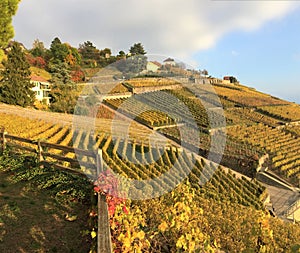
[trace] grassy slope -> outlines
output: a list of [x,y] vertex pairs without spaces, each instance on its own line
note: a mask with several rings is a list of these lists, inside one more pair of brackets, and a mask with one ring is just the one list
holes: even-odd
[[[85,230],[87,230],[87,206],[78,202],[69,202],[62,203],[53,198],[52,193],[48,190],[39,190],[36,186],[31,184],[30,181],[16,181],[17,171],[7,171],[0,165],[0,252],[10,253],[17,252],[88,252],[90,245],[81,234]],[[68,221],[66,218],[67,213],[70,216],[77,216],[76,221]]]
[[50,72],[49,74],[46,70],[40,68],[34,67],[30,67],[30,69],[33,75],[34,74],[40,76],[46,79],[46,80],[50,80],[51,78]]

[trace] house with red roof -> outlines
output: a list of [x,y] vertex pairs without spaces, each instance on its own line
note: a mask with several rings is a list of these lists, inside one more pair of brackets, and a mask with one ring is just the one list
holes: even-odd
[[154,61],[148,61],[147,63],[146,70],[149,72],[157,72],[162,65],[163,64],[158,63],[160,62]]
[[33,74],[30,81],[34,86],[32,89],[35,93],[36,100],[40,101],[41,102],[45,102],[48,106],[50,103],[50,99],[49,92],[51,91],[50,87],[50,83],[44,78],[40,76]]

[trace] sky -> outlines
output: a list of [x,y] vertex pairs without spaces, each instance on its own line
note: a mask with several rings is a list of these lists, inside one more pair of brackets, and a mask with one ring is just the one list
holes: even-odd
[[49,48],[51,41],[58,36],[62,42],[67,42],[76,47],[87,40],[91,41],[100,49],[109,47],[115,55],[121,50],[127,52],[134,43],[141,42],[148,54],[175,58],[192,66],[196,69],[207,69],[210,75],[221,78],[225,75],[234,75],[243,84],[284,99],[294,102],[300,103],[300,1],[277,0],[273,1],[239,0],[130,0],[123,1],[107,0],[22,0],[17,13],[13,20],[15,31],[15,40],[22,42],[27,48],[31,48],[33,42],[36,38],[44,42],[45,46]]

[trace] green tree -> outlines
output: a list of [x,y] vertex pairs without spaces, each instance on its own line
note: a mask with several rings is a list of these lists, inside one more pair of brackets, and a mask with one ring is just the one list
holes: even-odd
[[107,58],[109,58],[111,55],[112,54],[111,49],[107,48],[104,49],[100,51],[100,56]]
[[70,84],[54,84],[51,90],[50,94],[51,98],[51,102],[50,109],[53,111],[57,112],[70,113],[74,113],[74,111],[80,91],[76,85]]
[[68,54],[69,54],[69,50],[67,45],[62,43],[58,37],[56,37],[51,43],[50,50],[51,60],[52,64],[53,62],[56,63],[63,62],[65,61]]
[[35,99],[34,92],[30,89],[34,86],[30,82],[30,77],[31,73],[30,70],[30,66],[26,59],[25,55],[20,46],[17,42],[14,42],[12,46],[11,50],[8,54],[8,60],[3,62],[3,64],[5,69],[1,72],[2,79],[0,83],[0,100],[5,103],[23,106],[23,107],[33,105]]
[[[147,61],[147,57],[145,56],[146,52],[143,47],[141,43],[136,43],[130,48],[128,56],[126,59],[122,59],[118,61],[115,65],[118,70],[121,71],[126,78],[129,78],[146,69]],[[124,54],[123,50],[118,53],[121,55],[120,53]]]
[[120,50],[117,56],[117,59],[124,59],[126,56],[125,52],[121,50],[121,52]]
[[88,41],[87,41],[82,44],[79,45],[79,49],[78,50],[80,54],[82,59],[82,63],[87,66],[92,67],[96,67],[97,65],[97,63],[100,57],[100,50],[96,48],[96,47],[92,42]]
[[51,81],[52,83],[61,84],[68,84],[72,83],[71,78],[70,70],[67,63],[66,62],[56,61],[51,61],[49,64],[48,68],[51,75],[52,76]]
[[42,57],[44,58],[46,53],[46,49],[43,42],[42,42],[37,39],[33,41],[32,49],[30,51],[31,54],[36,57]]
[[10,39],[14,38],[14,30],[12,24],[12,18],[16,13],[20,0],[1,0],[0,5],[0,11],[1,15],[0,22],[0,61],[2,60],[3,54],[4,56],[3,50],[7,45]]
[[146,54],[146,50],[145,52],[143,45],[140,43],[136,43],[132,46],[131,47],[129,51],[131,55],[131,56],[138,55],[144,55]]

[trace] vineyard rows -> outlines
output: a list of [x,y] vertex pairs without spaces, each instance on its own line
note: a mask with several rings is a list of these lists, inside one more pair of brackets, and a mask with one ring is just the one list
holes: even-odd
[[275,128],[274,128],[261,124],[244,127],[234,127],[230,129],[229,134],[235,138],[248,143],[252,145],[260,147],[271,155],[271,168],[288,178],[291,178],[292,182],[297,182],[300,177],[300,150],[299,143],[300,139],[285,131]]
[[[221,164],[228,167],[235,168],[235,170],[252,177],[254,175],[256,168],[256,164],[259,157],[263,155],[262,151],[254,145],[249,145],[249,143],[243,143],[229,136],[226,137],[225,149],[222,144],[218,142],[212,143],[211,140],[211,135],[207,133],[197,131],[192,128],[184,128],[185,139],[183,139],[178,128],[176,127],[172,127],[158,130],[169,138],[170,138],[183,145],[182,141],[185,141],[187,146],[199,149],[201,156],[208,158],[209,152],[221,152],[223,157],[222,156]],[[199,139],[195,138],[196,135],[198,135]]]
[[227,88],[223,87],[215,86],[214,88],[219,96],[223,97],[242,105],[246,106],[250,106],[254,107],[259,106],[274,105],[278,105],[287,104],[287,102],[278,99],[262,93],[247,89],[237,90]]
[[174,124],[174,119],[169,116],[169,115],[158,110],[150,105],[143,103],[136,99],[136,96],[129,98],[108,99],[104,102],[120,112],[130,117],[133,117],[138,121],[144,124],[151,126],[161,126],[170,124]]
[[178,84],[178,82],[172,79],[165,78],[159,77],[161,78],[136,78],[126,81],[126,83],[133,87],[145,87],[158,86],[162,86],[173,85]]
[[300,126],[298,125],[296,126],[289,126],[285,129],[288,131],[292,133],[293,135],[300,136]]
[[[1,118],[0,125],[5,126],[7,130],[9,125],[10,134],[14,134],[36,140],[46,140],[52,143],[66,145],[88,150],[95,150],[101,147],[105,163],[117,173],[126,177],[143,180],[152,178],[151,188],[145,189],[142,181],[140,188],[132,189],[132,194],[143,194],[143,190],[161,192],[166,188],[175,187],[184,178],[188,176],[193,184],[204,196],[223,201],[232,201],[239,204],[261,208],[262,206],[260,197],[263,197],[264,188],[256,182],[250,182],[244,179],[237,179],[233,175],[225,173],[222,169],[216,169],[213,164],[207,164],[202,160],[195,160],[194,156],[186,153],[175,148],[163,148],[157,145],[152,147],[149,143],[138,144],[127,139],[114,138],[110,135],[98,132],[89,132],[81,129],[74,131],[69,126],[61,126],[57,124],[52,125],[41,121],[25,119],[26,118],[16,117],[13,124],[8,124],[7,119]],[[76,156],[79,161],[91,162],[90,158]],[[210,180],[203,186],[199,185],[199,180]],[[67,157],[75,158],[73,153],[61,154]],[[161,181],[158,177],[163,174],[167,175]],[[176,168],[174,173],[168,173],[172,167]],[[89,173],[88,169],[82,168],[84,170]]]
[[273,106],[267,106],[259,107],[259,109],[262,113],[287,121],[299,121],[300,119],[300,107],[299,105],[291,104],[292,105]]
[[250,121],[258,123],[262,123],[271,126],[277,126],[279,123],[279,121],[269,116],[261,114],[253,109],[245,107],[243,108],[235,108],[230,110],[230,112],[233,112],[240,117],[240,118],[249,120]]
[[[223,127],[225,120],[221,113],[216,109],[222,109],[221,107],[217,107],[213,104],[195,97],[191,98],[190,94],[183,89],[178,90],[160,91],[148,92],[150,93],[135,95],[130,98],[109,99],[104,102],[117,110],[125,114],[135,118],[140,122],[150,126],[161,126],[172,125],[175,123],[185,123],[189,125],[195,125],[195,122],[199,128],[219,127]],[[211,98],[208,98],[212,103]]]

